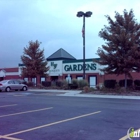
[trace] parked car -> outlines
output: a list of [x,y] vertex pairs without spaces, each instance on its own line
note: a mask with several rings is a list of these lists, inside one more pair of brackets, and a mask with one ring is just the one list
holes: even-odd
[[0,91],[4,91],[8,92],[12,90],[19,90],[26,91],[28,88],[28,86],[19,82],[18,80],[2,80],[4,81],[0,81]]

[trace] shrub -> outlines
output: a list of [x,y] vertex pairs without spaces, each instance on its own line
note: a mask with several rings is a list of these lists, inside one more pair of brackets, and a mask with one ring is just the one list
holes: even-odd
[[42,81],[42,85],[46,87],[50,87],[51,85],[51,81]]
[[134,85],[136,90],[140,90],[140,80],[136,79],[138,80],[134,80]]
[[85,80],[78,80],[78,87],[82,89],[84,88],[82,87],[88,86],[88,82]]
[[107,88],[115,88],[116,82],[116,80],[114,80],[110,79],[112,80],[105,80],[104,82],[104,86]]
[[[127,79],[127,87],[131,87],[133,83],[133,80],[129,79]],[[125,79],[119,81],[119,86],[121,87],[125,87]]]
[[92,87],[90,87],[89,90],[91,92],[95,91],[96,89]]
[[63,80],[62,83],[62,88],[64,89],[68,89],[68,82],[65,80]]
[[56,81],[56,86],[61,87],[62,87],[63,83],[62,81]]
[[136,79],[138,80],[134,80],[134,85],[136,86],[140,86],[140,80]]
[[96,89],[99,90],[100,88],[100,86],[98,85],[96,85]]
[[85,93],[86,93],[90,92],[90,88],[87,86],[86,86],[83,88]]
[[44,86],[42,84],[38,84],[37,87],[41,89],[44,89]]
[[36,86],[35,85],[35,83],[30,81],[28,83],[27,81],[27,86],[30,87]]
[[74,89],[78,88],[78,80],[76,79],[72,79],[72,83],[71,88]]
[[51,87],[56,87],[56,81],[51,81]]

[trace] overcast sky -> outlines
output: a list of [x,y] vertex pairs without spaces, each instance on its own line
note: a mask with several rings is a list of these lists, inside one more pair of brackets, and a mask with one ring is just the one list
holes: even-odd
[[42,43],[40,47],[42,50],[44,47],[44,54],[46,58],[59,49],[62,48],[78,59],[83,59],[82,30],[83,19],[76,17],[77,11],[92,11],[93,15],[89,18],[86,18],[86,58],[93,58],[98,57],[96,54],[98,47],[100,47],[105,43],[98,35],[99,31],[105,26],[103,25],[109,25],[104,15],[110,15],[113,19],[115,15],[114,11],[116,11],[122,14],[124,9],[128,11],[133,8],[135,17],[139,23],[140,21],[140,16],[139,12],[140,6],[140,0],[79,0],[0,0],[0,62],[0,68],[13,67],[17,67],[21,61],[20,57],[23,53],[23,48],[27,46],[29,41],[35,41],[37,40]]

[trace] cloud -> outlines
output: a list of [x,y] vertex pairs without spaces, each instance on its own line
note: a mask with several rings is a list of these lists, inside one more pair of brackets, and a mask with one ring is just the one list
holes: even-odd
[[0,63],[0,67],[13,67],[17,66],[20,61],[20,57],[23,52],[23,48],[27,46],[29,41],[31,40],[33,41],[38,40],[42,43],[40,48],[44,48],[45,54],[46,57],[50,55],[56,51],[60,48],[64,49],[77,58],[83,58],[82,47],[83,47],[82,40],[82,33],[81,33],[83,21],[82,18],[76,17],[77,12],[81,10],[85,12],[90,10],[93,14],[90,18],[86,18],[86,58],[98,57],[95,54],[97,50],[104,42],[98,35],[99,31],[108,23],[104,15],[110,15],[113,19],[115,15],[114,11],[118,11],[119,13],[123,13],[123,10],[127,8],[128,12],[131,8],[134,9],[134,13],[138,22],[140,21],[139,16],[139,10],[140,4],[138,0],[125,0],[121,1],[113,0],[87,0],[73,0],[69,1],[63,0],[50,0],[52,1],[44,0],[31,0],[27,1],[23,0],[0,0],[0,19],[1,23],[0,30]]

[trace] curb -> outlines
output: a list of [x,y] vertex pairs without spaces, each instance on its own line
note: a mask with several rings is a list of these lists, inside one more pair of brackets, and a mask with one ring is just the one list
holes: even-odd
[[56,92],[61,93],[59,92],[63,92],[66,94],[60,94],[55,96],[61,96],[76,97],[81,97],[96,98],[101,98],[116,99],[131,99],[140,100],[140,96],[132,96],[118,95],[99,95],[95,94],[97,95],[94,94],[94,95],[86,93],[81,94],[82,91],[80,90],[54,90],[56,89],[52,90],[40,89],[30,89],[27,91],[40,92]]
[[67,93],[63,95],[56,95],[59,96],[65,96],[78,97],[82,97],[95,98],[102,98],[115,99],[131,99],[140,100],[140,96],[126,96],[112,95],[92,95],[78,94],[74,93],[76,94],[69,94],[71,93],[67,94]]

